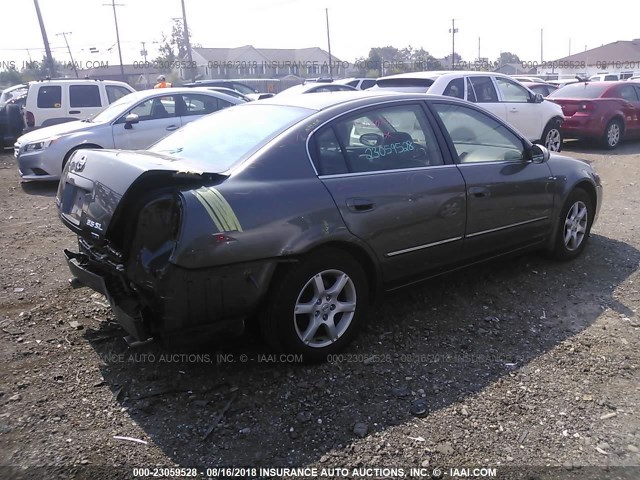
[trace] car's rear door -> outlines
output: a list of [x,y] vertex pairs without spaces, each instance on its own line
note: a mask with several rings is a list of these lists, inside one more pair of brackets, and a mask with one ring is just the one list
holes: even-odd
[[319,177],[331,194],[349,230],[367,243],[375,252],[381,264],[387,282],[399,281],[452,261],[460,252],[459,246],[464,234],[466,209],[465,186],[461,173],[442,151],[443,139],[435,133],[421,102],[405,103],[385,102],[378,106],[347,115],[331,122],[316,132],[311,143],[312,154]]
[[534,101],[534,98],[530,91],[516,82],[504,77],[496,76],[495,80],[500,96],[501,101],[504,105],[506,110],[506,120],[524,136],[531,141],[537,140],[541,138],[543,129],[543,109],[541,104]]
[[[181,127],[181,118],[176,113],[176,101],[182,101],[174,95],[164,95],[150,98],[139,103],[119,118],[112,126],[114,145],[116,149],[143,149],[147,148],[160,139]],[[126,122],[126,117],[129,113],[138,115],[138,123],[131,124]]]
[[500,101],[497,92],[496,86],[492,77],[488,75],[471,75],[466,78],[466,99],[489,111],[507,122],[506,105]]
[[68,84],[68,100],[69,98],[67,113],[70,118],[82,120],[92,117],[102,111],[107,105],[103,100],[101,96],[100,87],[97,83],[79,84]]
[[504,125],[489,115],[470,106],[432,101],[430,103],[448,136],[456,153],[457,165],[465,180],[467,192],[467,221],[465,235],[465,248],[479,255],[536,243],[548,235],[551,229],[554,200],[554,179],[547,163],[534,163],[528,160],[523,140]]
[[213,96],[195,93],[180,94],[181,101],[178,101],[178,112],[177,112],[181,119],[181,124],[184,125],[203,116],[217,111],[234,105],[231,103]]

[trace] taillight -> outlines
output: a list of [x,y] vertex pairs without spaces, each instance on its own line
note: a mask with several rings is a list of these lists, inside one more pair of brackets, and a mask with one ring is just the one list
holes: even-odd
[[587,113],[591,112],[595,110],[595,106],[593,103],[589,102],[584,102],[579,105],[578,111],[583,112],[587,112]]
[[34,114],[30,111],[26,111],[25,118],[27,126],[28,127],[34,127],[35,125],[35,119]]

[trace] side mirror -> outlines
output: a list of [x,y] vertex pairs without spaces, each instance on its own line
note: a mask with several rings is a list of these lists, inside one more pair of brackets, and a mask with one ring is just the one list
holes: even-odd
[[125,123],[124,128],[127,129],[131,129],[133,124],[135,124],[139,123],[139,117],[137,114],[129,113],[125,118]]
[[360,143],[368,147],[373,147],[381,145],[383,142],[382,136],[376,133],[368,133],[361,135],[359,139]]
[[538,144],[534,144],[530,150],[530,158],[533,163],[543,163],[548,161],[550,157],[550,153],[548,149],[543,146]]
[[540,93],[535,93],[534,96],[534,103],[542,103],[544,100],[544,98],[542,94]]

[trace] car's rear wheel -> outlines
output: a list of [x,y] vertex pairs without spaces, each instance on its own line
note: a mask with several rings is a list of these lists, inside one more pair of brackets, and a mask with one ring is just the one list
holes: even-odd
[[616,119],[610,121],[607,125],[602,141],[604,147],[608,149],[615,149],[619,144],[622,137],[623,131],[623,125],[621,121]]
[[278,273],[268,295],[267,304],[260,321],[262,332],[267,342],[274,350],[288,353],[301,354],[306,362],[325,361],[328,355],[342,350],[351,342],[365,317],[369,302],[369,289],[367,279],[363,269],[358,262],[344,251],[333,248],[325,248],[302,258],[299,262],[286,267]]
[[579,256],[585,248],[594,218],[595,208],[591,199],[587,192],[581,188],[576,188],[569,196],[561,212],[559,222],[553,253],[556,258],[562,260],[570,260]]
[[563,142],[563,137],[560,128],[560,122],[557,120],[551,120],[546,126],[542,136],[542,144],[551,152],[560,152],[562,148]]

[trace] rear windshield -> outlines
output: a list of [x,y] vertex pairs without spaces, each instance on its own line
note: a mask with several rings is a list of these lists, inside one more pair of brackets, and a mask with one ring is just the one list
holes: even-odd
[[183,159],[192,160],[203,166],[202,170],[219,173],[227,171],[247,158],[278,135],[302,119],[311,115],[316,111],[298,107],[257,104],[251,103],[226,109],[194,121],[172,134],[166,137],[151,147],[150,151]]
[[419,88],[423,91],[426,92],[430,86],[434,83],[434,79],[424,78],[390,78],[386,79],[380,79],[376,81],[376,85],[380,88]]
[[584,99],[599,98],[611,85],[596,83],[577,83],[566,85],[551,93],[548,98]]

